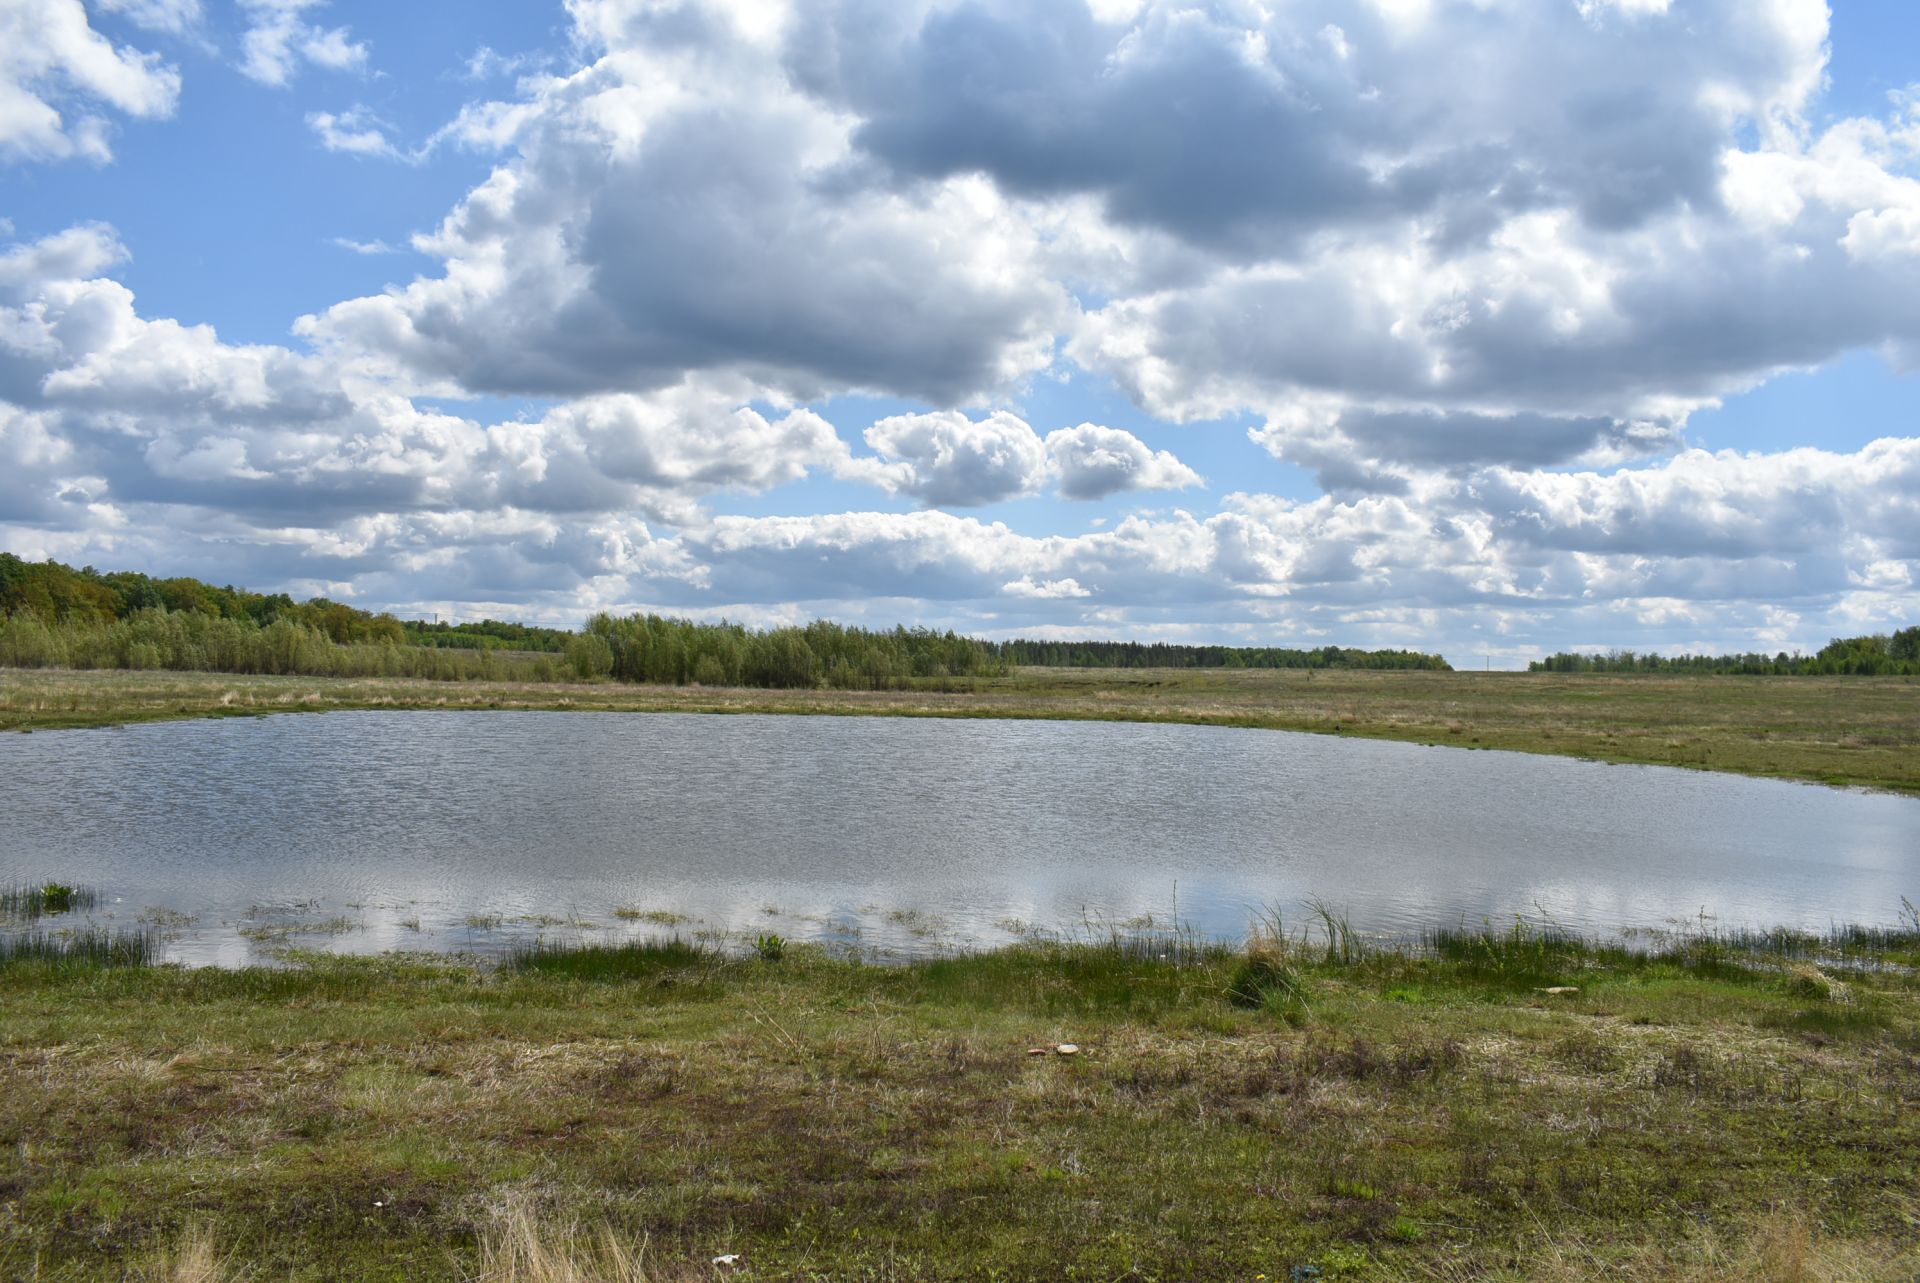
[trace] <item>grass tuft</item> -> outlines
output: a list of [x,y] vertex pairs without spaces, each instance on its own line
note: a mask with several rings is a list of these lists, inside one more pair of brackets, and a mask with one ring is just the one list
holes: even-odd
[[475,1283],[647,1283],[654,1278],[643,1266],[641,1254],[628,1251],[610,1230],[603,1228],[597,1235],[584,1235],[577,1226],[551,1227],[539,1225],[525,1207],[516,1207],[502,1216],[496,1227],[482,1238],[481,1268]]
[[[1304,940],[1295,940],[1286,935],[1278,911],[1272,911],[1250,931],[1243,960],[1235,967],[1225,991],[1230,1004],[1247,1009],[1268,1008],[1290,1023],[1299,1023],[1310,1014],[1307,982],[1295,960],[1295,953],[1304,946]],[[1331,915],[1323,913],[1323,920],[1329,923],[1329,960],[1337,956]]]
[[201,1227],[188,1231],[175,1247],[160,1252],[142,1269],[136,1270],[132,1277],[140,1283],[227,1283],[237,1277],[217,1251],[212,1234]]

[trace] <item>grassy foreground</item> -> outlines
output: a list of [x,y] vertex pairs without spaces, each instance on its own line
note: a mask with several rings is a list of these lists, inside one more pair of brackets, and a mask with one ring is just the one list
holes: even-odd
[[961,689],[871,692],[746,690],[694,687],[236,676],[223,674],[0,670],[0,730],[32,730],[178,718],[366,708],[472,708],[785,713],[1154,721],[1283,729],[1678,766],[1920,793],[1920,679],[1400,672],[1328,670],[1024,670],[1009,678],[958,680]]
[[[23,961],[0,967],[0,1276],[12,1279],[488,1279],[1184,1279],[1913,1280],[1920,1263],[1920,980],[1901,966],[1838,970],[1697,941],[1649,958],[1521,934],[1443,937],[1430,953],[1367,953],[1274,939],[1174,962],[1121,946],[1038,946],[888,969],[794,948],[772,961],[677,945],[537,954],[493,972],[448,958],[310,959],[289,969],[227,972]],[[1920,962],[1920,931],[1868,943],[1877,963]]]

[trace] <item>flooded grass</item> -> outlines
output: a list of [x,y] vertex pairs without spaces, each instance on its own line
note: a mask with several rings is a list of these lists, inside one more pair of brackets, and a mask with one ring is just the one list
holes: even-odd
[[33,966],[65,970],[132,967],[147,967],[158,961],[160,950],[156,937],[149,932],[82,929],[71,931],[35,931],[23,933],[0,933],[0,969]]
[[685,914],[666,909],[623,906],[614,910],[613,917],[624,922],[637,922],[666,927],[677,927],[691,922],[692,918]]
[[18,884],[0,888],[0,919],[32,920],[45,916],[92,910],[98,902],[98,892],[93,888],[50,881],[45,883]]

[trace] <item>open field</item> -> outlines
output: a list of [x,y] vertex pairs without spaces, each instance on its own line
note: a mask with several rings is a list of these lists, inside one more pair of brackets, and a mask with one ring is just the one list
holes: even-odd
[[[790,948],[777,960],[677,946],[544,955],[494,972],[448,958],[310,959],[283,971],[0,964],[0,1276],[12,1279],[1139,1279],[1913,1280],[1920,1256],[1920,981],[1901,967],[1834,970],[1695,940],[1645,958],[1517,934],[1446,940],[1437,952],[1329,956],[1318,942],[1203,952],[1179,965],[1122,944],[1034,947],[888,969]],[[1880,957],[1913,963],[1920,937],[1910,932]]]
[[1565,755],[1615,762],[1663,764],[1920,793],[1920,679],[1397,672],[1330,670],[1025,670],[1009,678],[956,681],[964,689],[872,692],[748,690],[692,687],[233,676],[228,674],[0,670],[0,730],[25,730],[269,712],[380,708],[470,708],[791,713],[1160,721],[1270,728]]

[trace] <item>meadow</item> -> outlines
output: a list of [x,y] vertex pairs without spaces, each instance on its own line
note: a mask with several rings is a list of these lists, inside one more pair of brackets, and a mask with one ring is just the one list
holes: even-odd
[[1908,677],[1757,677],[1722,675],[1494,673],[1325,669],[1021,669],[1008,676],[928,679],[908,689],[869,691],[635,685],[602,681],[569,683],[259,676],[201,673],[0,669],[0,730],[38,730],[185,718],[377,708],[576,710],[1089,719],[1255,727],[1572,756],[1610,762],[1655,764],[1920,793],[1920,679]]
[[0,1277],[49,1280],[432,1279],[541,1283],[652,1279],[1911,1280],[1920,1268],[1920,925],[1833,937],[1660,937],[1631,952],[1517,926],[1435,932],[1418,945],[1381,948],[1340,929],[1263,928],[1237,948],[1173,937],[1050,942],[887,968],[773,940],[533,949],[494,967],[450,957],[294,958],[276,969],[189,970],[39,952],[0,962]]

